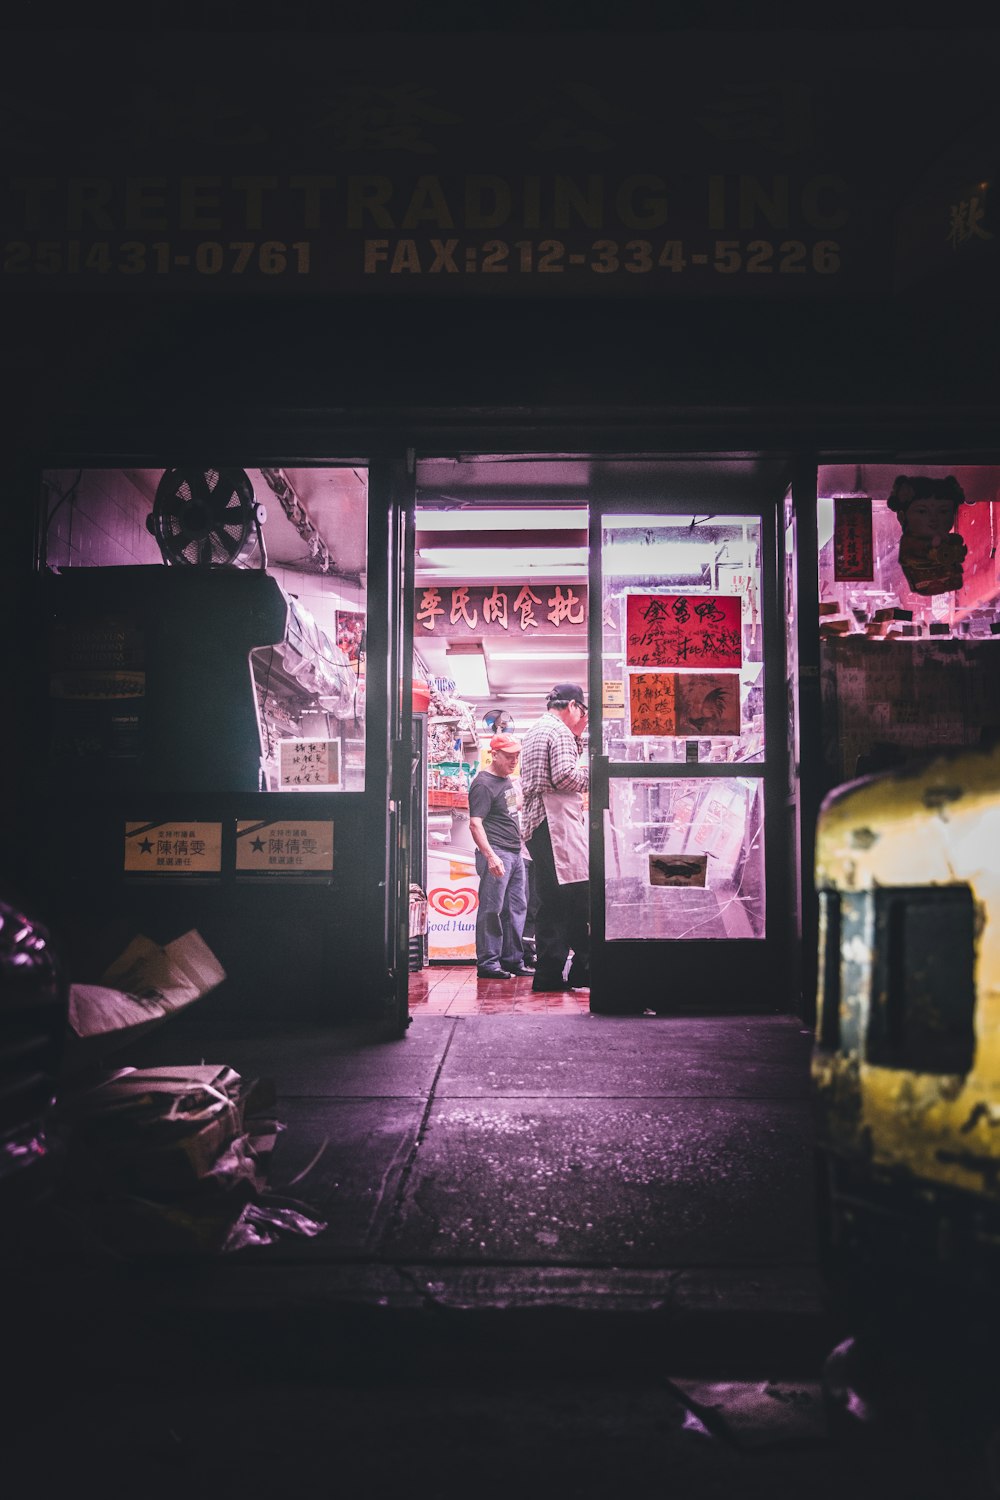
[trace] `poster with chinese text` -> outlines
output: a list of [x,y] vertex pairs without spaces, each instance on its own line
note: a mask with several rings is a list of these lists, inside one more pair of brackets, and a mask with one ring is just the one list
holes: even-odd
[[627,596],[626,625],[626,660],[629,666],[739,668],[742,663],[742,595],[662,594],[655,595],[632,593]]

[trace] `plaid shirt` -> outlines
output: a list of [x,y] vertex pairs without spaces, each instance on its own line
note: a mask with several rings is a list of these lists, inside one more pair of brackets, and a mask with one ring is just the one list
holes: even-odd
[[547,817],[541,793],[547,790],[583,792],[589,785],[589,769],[579,764],[580,742],[563,721],[550,712],[546,712],[526,733],[522,741],[521,760],[521,781],[524,798],[522,814],[522,834],[526,842]]

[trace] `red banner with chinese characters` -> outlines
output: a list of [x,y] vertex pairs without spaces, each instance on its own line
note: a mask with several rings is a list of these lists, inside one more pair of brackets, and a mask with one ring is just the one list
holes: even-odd
[[835,497],[834,502],[834,581],[872,580],[874,576],[872,503],[869,497]]
[[738,736],[740,731],[740,679],[736,673],[678,673],[653,671],[631,673],[629,677],[630,731],[632,735],[701,738],[719,736]]
[[540,629],[585,637],[587,626],[587,585],[551,583],[541,584],[532,582],[479,585],[435,585],[416,589],[414,629],[415,638],[431,633],[452,638],[468,635],[483,636],[521,636]]
[[664,594],[636,594],[627,595],[627,616],[626,661],[630,666],[740,668],[742,661],[742,595]]

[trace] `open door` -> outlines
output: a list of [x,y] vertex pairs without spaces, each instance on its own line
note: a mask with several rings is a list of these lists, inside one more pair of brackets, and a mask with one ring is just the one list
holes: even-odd
[[415,489],[413,453],[409,450],[404,459],[393,465],[389,501],[389,650],[388,683],[398,685],[398,690],[389,689],[388,834],[386,857],[386,934],[387,962],[392,988],[384,1029],[389,1036],[403,1037],[409,1024],[409,896],[411,876],[411,805],[419,750],[414,746],[412,708],[413,676],[414,506]]
[[592,923],[592,1010],[615,1013],[687,1013],[786,1009],[785,942],[789,879],[781,828],[787,748],[782,715],[784,633],[776,587],[776,513],[780,494],[765,501],[751,484],[746,499],[720,498],[660,468],[654,499],[633,482],[628,493],[591,494],[590,591],[590,670],[592,778],[590,808]]

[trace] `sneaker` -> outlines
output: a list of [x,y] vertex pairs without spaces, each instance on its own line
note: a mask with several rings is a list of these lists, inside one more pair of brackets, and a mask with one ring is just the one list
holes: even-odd
[[498,968],[494,969],[490,968],[477,968],[476,973],[478,979],[489,980],[507,980],[513,977],[512,973],[506,969]]

